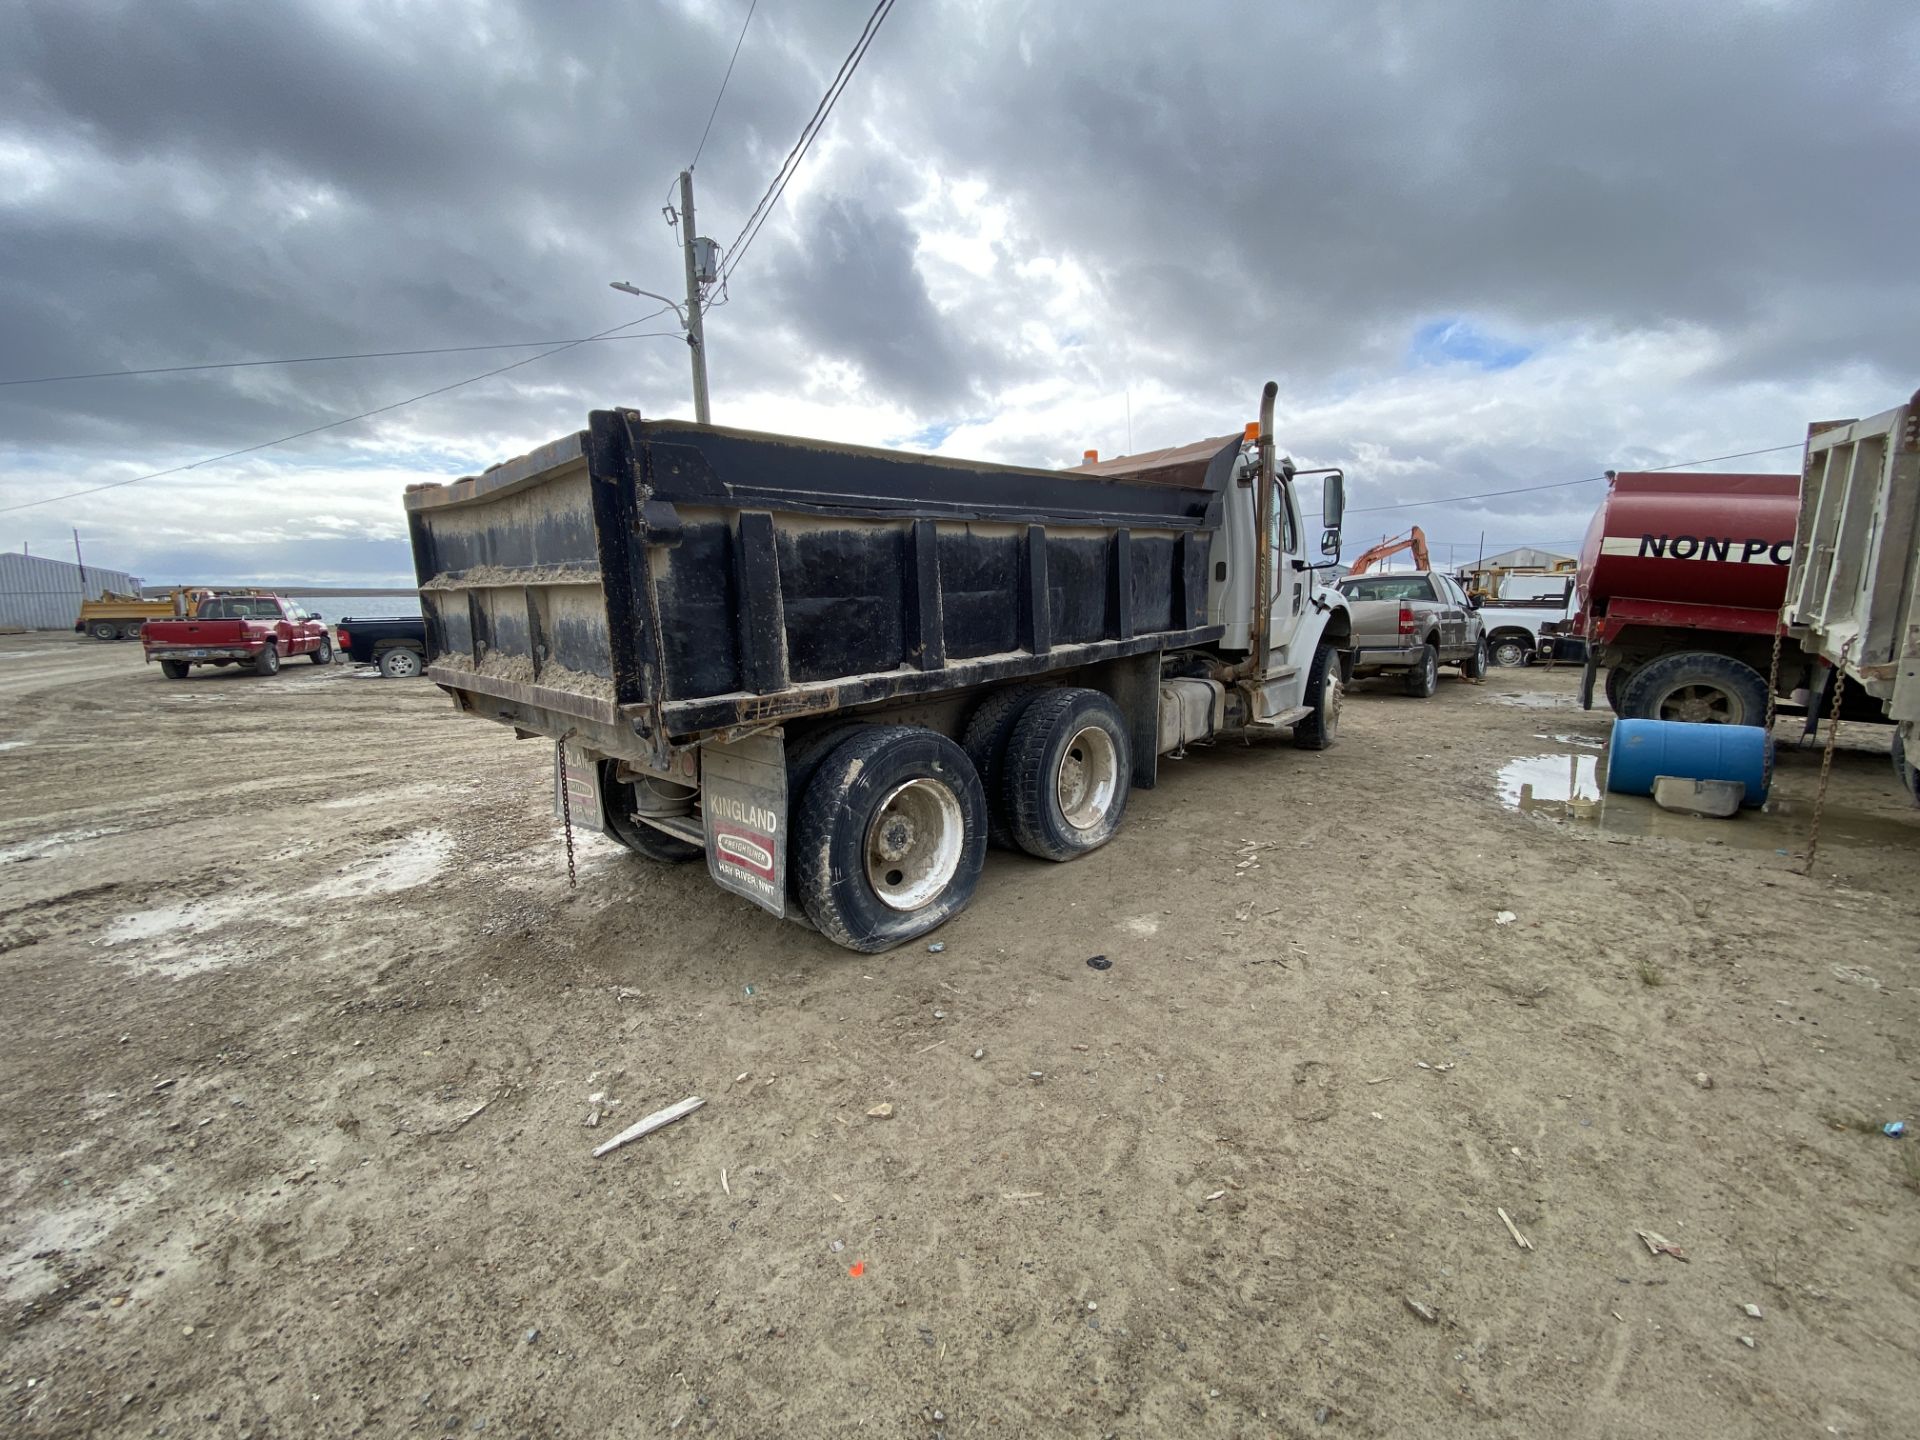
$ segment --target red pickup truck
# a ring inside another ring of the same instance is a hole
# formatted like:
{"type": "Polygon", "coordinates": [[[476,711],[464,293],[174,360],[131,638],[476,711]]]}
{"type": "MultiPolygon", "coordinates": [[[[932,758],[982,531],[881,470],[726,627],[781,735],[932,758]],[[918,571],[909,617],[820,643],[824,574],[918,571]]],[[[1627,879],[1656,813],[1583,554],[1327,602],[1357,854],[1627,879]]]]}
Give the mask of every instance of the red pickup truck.
{"type": "Polygon", "coordinates": [[[263,593],[216,592],[200,599],[191,618],[148,621],[141,631],[146,661],[158,661],[169,679],[184,679],[193,665],[248,665],[259,675],[275,675],[286,658],[305,654],[314,664],[331,664],[333,657],[332,637],[318,615],[309,614],[281,597],[263,593]]]}

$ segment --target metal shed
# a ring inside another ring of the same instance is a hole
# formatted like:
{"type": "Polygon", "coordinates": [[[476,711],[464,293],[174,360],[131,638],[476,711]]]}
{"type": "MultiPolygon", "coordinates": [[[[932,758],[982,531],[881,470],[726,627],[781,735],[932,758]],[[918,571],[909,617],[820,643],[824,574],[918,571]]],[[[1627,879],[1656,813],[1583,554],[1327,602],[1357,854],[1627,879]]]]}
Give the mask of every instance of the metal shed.
{"type": "Polygon", "coordinates": [[[139,595],[142,581],[129,573],[87,565],[82,586],[82,568],[71,562],[16,552],[0,552],[0,629],[69,630],[75,625],[82,599],[96,599],[108,592],[139,595]]]}

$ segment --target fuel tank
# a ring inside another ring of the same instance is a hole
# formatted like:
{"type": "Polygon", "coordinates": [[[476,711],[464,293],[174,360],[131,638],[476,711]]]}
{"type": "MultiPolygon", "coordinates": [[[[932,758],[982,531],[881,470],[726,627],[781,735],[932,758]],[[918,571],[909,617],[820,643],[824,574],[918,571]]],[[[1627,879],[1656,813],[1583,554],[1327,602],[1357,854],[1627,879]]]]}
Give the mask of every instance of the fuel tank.
{"type": "Polygon", "coordinates": [[[1800,482],[1798,474],[1734,474],[1617,472],[1582,545],[1577,583],[1583,611],[1604,616],[1612,599],[1625,598],[1675,604],[1778,610],[1783,602],[1792,555],[1800,482]]]}

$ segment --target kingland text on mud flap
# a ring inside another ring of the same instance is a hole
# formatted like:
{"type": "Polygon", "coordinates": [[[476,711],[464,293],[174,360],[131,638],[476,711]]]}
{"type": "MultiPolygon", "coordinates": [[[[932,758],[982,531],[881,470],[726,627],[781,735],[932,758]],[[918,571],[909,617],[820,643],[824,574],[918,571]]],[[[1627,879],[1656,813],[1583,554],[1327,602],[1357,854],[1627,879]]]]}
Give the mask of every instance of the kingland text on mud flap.
{"type": "Polygon", "coordinates": [[[753,737],[732,744],[701,747],[701,802],[709,874],[715,883],[754,902],[778,918],[786,915],[787,831],[787,791],[785,751],[780,735],[753,737]]]}
{"type": "Polygon", "coordinates": [[[857,951],[885,950],[931,930],[971,902],[989,838],[1043,860],[1070,860],[1104,844],[1119,830],[1132,788],[1156,784],[1160,756],[1225,733],[1290,730],[1297,745],[1317,751],[1335,742],[1353,641],[1349,606],[1322,578],[1338,548],[1344,477],[1327,471],[1318,497],[1326,526],[1317,555],[1305,542],[1303,476],[1277,451],[1269,386],[1255,427],[1195,444],[1061,471],[978,464],[596,411],[587,430],[467,480],[408,491],[410,531],[428,636],[428,673],[466,713],[566,742],[567,813],[651,861],[704,861],[714,883],[857,951]]]}

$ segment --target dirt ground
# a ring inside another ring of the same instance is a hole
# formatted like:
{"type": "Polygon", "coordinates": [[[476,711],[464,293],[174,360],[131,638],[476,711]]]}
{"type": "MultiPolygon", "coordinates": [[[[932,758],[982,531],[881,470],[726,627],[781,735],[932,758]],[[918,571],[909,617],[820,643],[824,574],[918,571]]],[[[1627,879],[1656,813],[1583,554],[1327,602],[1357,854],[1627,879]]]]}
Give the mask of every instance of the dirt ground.
{"type": "Polygon", "coordinates": [[[1541,800],[1553,777],[1596,753],[1606,717],[1573,708],[1574,674],[1510,671],[1415,702],[1380,684],[1355,687],[1333,751],[1228,743],[1167,764],[1111,846],[1069,867],[994,855],[972,909],[924,946],[859,958],[716,891],[698,867],[664,867],[583,838],[575,891],[547,807],[549,750],[457,713],[433,686],[296,663],[272,680],[219,672],[168,683],[130,647],[31,635],[0,640],[0,1385],[9,1432],[28,1435],[979,1436],[1888,1436],[1920,1434],[1920,1137],[1884,1138],[1881,1122],[1920,1119],[1920,812],[1896,795],[1883,732],[1850,731],[1836,757],[1815,874],[1800,876],[1818,754],[1782,756],[1775,813],[1717,822],[1541,800]],[[639,1115],[694,1094],[703,1110],[600,1161],[589,1150],[639,1115]],[[1525,809],[1502,803],[1501,767],[1535,759],[1525,809]],[[1650,1254],[1637,1229],[1664,1235],[1688,1258],[1650,1254]]]}

